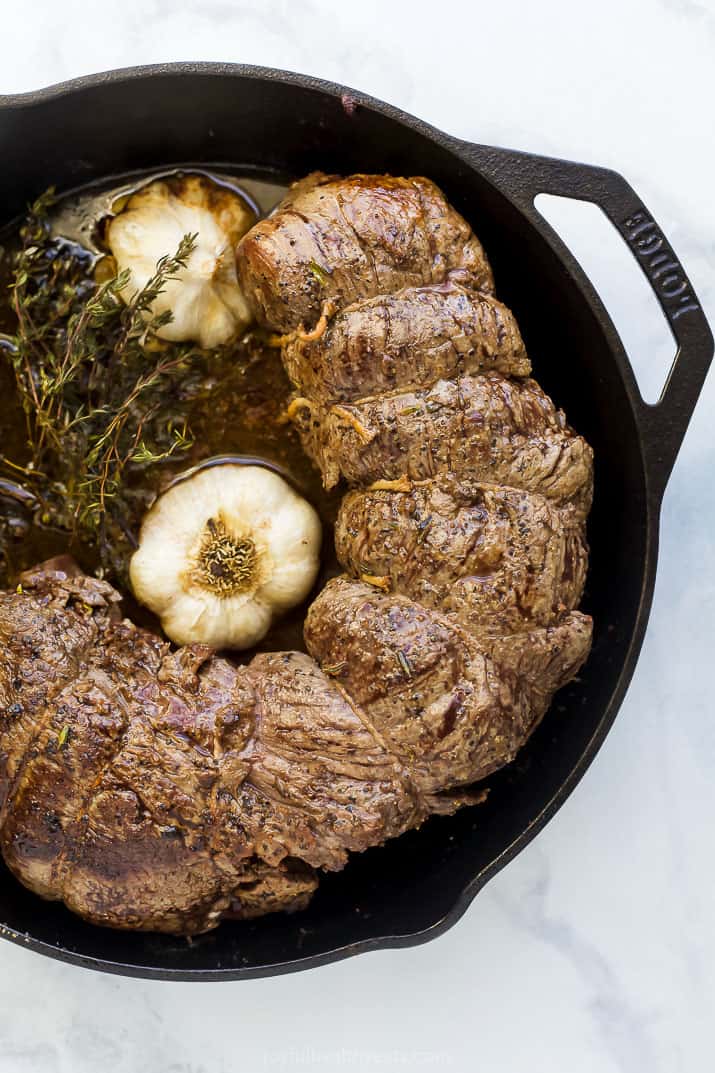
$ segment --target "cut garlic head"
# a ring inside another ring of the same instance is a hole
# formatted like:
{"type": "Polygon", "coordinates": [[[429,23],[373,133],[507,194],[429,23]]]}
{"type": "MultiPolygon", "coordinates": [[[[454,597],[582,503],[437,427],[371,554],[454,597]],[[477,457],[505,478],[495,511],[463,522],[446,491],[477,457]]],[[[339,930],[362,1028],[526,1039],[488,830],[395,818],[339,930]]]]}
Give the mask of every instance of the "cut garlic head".
{"type": "Polygon", "coordinates": [[[156,332],[162,338],[175,341],[196,340],[203,348],[212,348],[229,341],[246,328],[251,319],[248,305],[239,287],[235,264],[235,246],[255,221],[255,213],[239,194],[203,176],[189,175],[168,182],[156,180],[141,188],[109,223],[107,240],[119,271],[129,270],[130,282],[123,292],[127,299],[143,288],[154,273],[158,259],[175,254],[184,235],[196,235],[196,244],[184,268],[165,287],[153,304],[151,311],[154,315],[170,310],[173,319],[156,332]]]}
{"type": "Polygon", "coordinates": [[[202,469],[169,489],[154,505],[143,521],[138,548],[130,563],[131,582],[136,598],[159,616],[166,636],[180,645],[199,641],[217,648],[247,649],[266,635],[273,618],[304,600],[317,577],[322,528],[316,511],[278,474],[259,466],[224,464],[202,469]]]}

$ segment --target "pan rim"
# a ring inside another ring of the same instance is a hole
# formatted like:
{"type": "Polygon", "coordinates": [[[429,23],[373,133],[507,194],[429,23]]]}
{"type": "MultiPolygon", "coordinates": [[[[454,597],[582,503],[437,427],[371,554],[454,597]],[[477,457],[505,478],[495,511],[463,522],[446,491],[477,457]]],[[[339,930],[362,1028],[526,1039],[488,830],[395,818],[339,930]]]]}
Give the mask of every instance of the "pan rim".
{"type": "MultiPolygon", "coordinates": [[[[640,587],[633,631],[608,703],[604,706],[594,732],[571,771],[525,829],[462,888],[453,905],[436,920],[420,930],[370,936],[297,959],[250,967],[183,969],[145,965],[91,957],[0,924],[0,937],[53,959],[106,973],[145,979],[191,982],[231,981],[281,975],[336,962],[361,953],[419,945],[441,935],[459,920],[484,885],[532,841],[569,797],[590,766],[612,726],[634,672],[649,617],[656,574],[660,501],[657,497],[646,495],[647,555],[641,566],[640,587]]],[[[99,87],[156,78],[208,76],[263,80],[310,90],[340,98],[346,95],[360,105],[406,126],[450,152],[483,181],[500,190],[499,184],[470,160],[463,149],[469,144],[402,110],[358,90],[296,72],[247,64],[184,61],[121,68],[85,75],[19,94],[0,95],[0,111],[30,110],[45,103],[70,98],[79,93],[99,87]]],[[[606,310],[582,269],[560,240],[553,241],[547,228],[517,206],[529,226],[536,227],[565,265],[608,336],[616,361],[620,340],[606,310]]],[[[630,369],[624,352],[618,362],[621,373],[630,369]]],[[[647,475],[644,466],[644,482],[647,489],[647,475]]]]}

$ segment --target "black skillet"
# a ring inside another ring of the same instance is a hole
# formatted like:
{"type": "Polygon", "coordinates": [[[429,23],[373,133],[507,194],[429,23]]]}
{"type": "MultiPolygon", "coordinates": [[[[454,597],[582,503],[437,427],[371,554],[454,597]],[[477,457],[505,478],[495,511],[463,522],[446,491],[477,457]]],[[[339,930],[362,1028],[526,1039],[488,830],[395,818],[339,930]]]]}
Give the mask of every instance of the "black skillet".
{"type": "Polygon", "coordinates": [[[182,163],[243,166],[264,178],[302,175],[312,169],[428,175],[475,227],[493,263],[500,297],[516,311],[540,382],[595,448],[596,496],[590,523],[591,569],[584,607],[596,620],[593,653],[579,680],[558,695],[549,715],[515,763],[492,779],[487,803],[448,819],[438,819],[384,847],[356,857],[343,873],[326,878],[307,912],[227,925],[192,942],[152,935],[124,934],[89,926],[59,906],[36,899],[4,873],[0,873],[0,936],[62,960],[112,972],[165,979],[214,980],[270,975],[312,966],[371,949],[410,945],[436,937],[459,918],[481,887],[543,827],[581,778],[611,726],[635,667],[650,608],[656,568],[659,514],[663,492],[711,360],[713,340],[705,318],[681,265],[644,205],[622,177],[608,170],[462,142],[365,95],[303,76],[250,67],[183,64],[106,73],[28,95],[0,98],[0,206],[8,220],[52,182],[61,191],[110,175],[182,163]],[[533,206],[540,191],[598,203],[629,246],[651,284],[679,346],[663,396],[655,406],[643,403],[618,335],[604,307],[573,257],[533,206]]]}

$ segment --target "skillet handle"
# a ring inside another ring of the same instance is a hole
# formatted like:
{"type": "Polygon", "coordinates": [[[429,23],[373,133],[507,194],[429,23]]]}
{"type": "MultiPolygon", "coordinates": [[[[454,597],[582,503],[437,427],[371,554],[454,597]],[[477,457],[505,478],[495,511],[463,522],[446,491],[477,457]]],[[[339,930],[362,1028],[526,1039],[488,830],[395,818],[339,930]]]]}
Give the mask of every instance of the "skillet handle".
{"type": "Polygon", "coordinates": [[[660,398],[656,404],[646,403],[639,395],[636,401],[641,417],[648,475],[657,494],[662,494],[686,432],[713,357],[713,337],[704,313],[680,261],[641,200],[621,175],[609,169],[466,143],[462,143],[471,162],[490,177],[546,234],[552,244],[563,250],[563,245],[535,207],[534,199],[540,192],[594,202],[603,210],[625,241],[649,282],[676,340],[677,350],[660,398]]]}

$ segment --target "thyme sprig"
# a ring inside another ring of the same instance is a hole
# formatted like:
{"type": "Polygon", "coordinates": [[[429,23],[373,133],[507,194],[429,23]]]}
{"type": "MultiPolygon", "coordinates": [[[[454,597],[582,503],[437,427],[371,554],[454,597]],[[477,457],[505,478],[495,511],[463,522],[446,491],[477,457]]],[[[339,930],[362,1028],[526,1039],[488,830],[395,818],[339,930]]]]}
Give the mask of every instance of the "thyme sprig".
{"type": "Polygon", "coordinates": [[[180,273],[196,245],[196,235],[186,234],[175,253],[160,259],[153,274],[142,289],[127,299],[130,276],[125,270],[102,283],[94,282],[92,258],[79,248],[52,237],[48,214],[54,196],[51,190],[33,205],[21,231],[21,247],[15,256],[10,298],[18,322],[12,345],[0,350],[0,360],[10,361],[26,418],[29,457],[21,460],[4,460],[13,470],[43,475],[43,519],[71,531],[93,536],[101,548],[110,529],[127,534],[132,522],[130,485],[132,468],[159,464],[189,449],[193,441],[183,419],[172,414],[172,391],[189,370],[198,348],[162,341],[156,333],[172,319],[169,311],[154,315],[151,307],[166,285],[180,273]]]}

